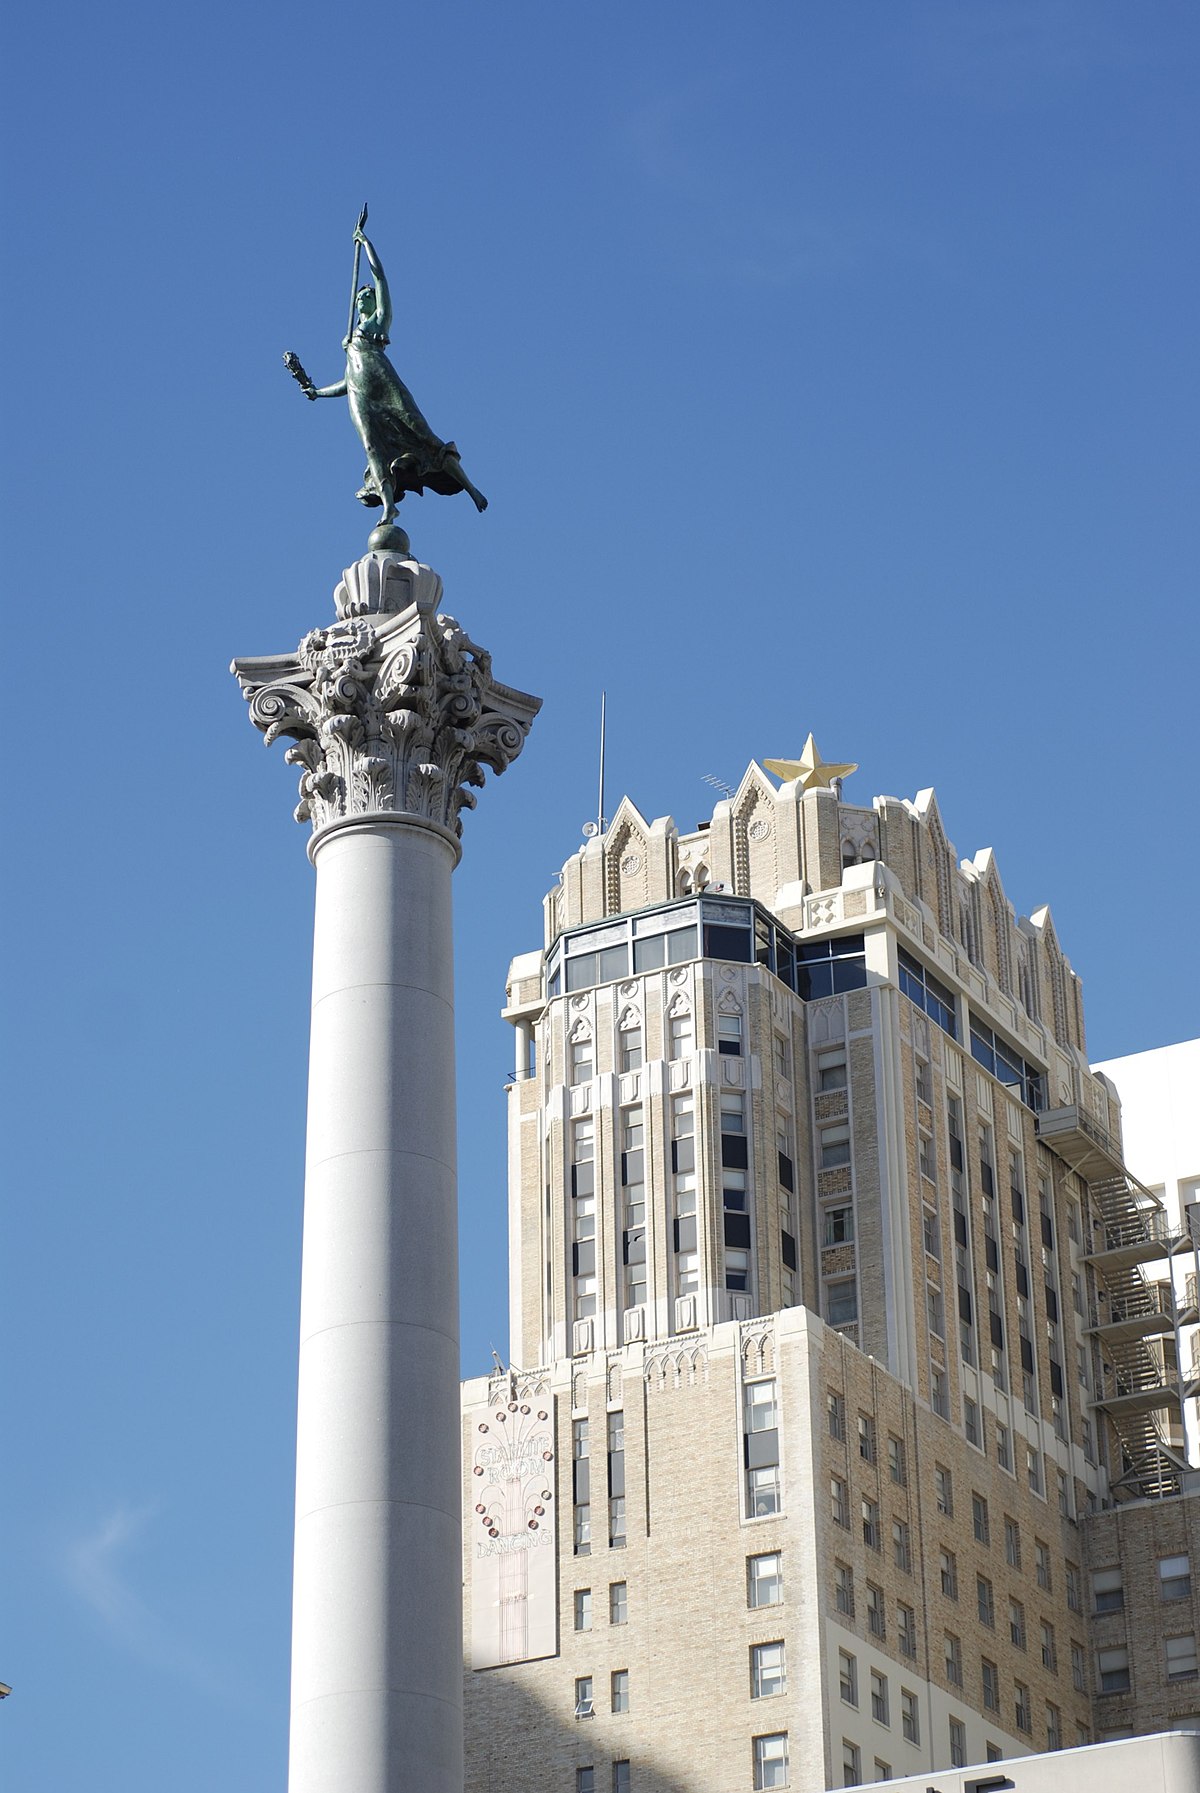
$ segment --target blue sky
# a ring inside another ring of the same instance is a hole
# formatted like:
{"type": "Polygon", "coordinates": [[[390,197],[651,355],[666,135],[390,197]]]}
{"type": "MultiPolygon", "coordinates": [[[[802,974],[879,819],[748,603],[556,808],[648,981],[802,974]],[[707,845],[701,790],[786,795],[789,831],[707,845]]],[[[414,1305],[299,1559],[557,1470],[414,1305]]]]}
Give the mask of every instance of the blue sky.
{"type": "Polygon", "coordinates": [[[850,796],[935,789],[960,855],[990,844],[1021,912],[1048,900],[1084,987],[1095,1059],[1197,1033],[1196,890],[1197,14],[1190,4],[1052,0],[566,6],[516,1],[382,12],[213,0],[205,7],[21,8],[7,31],[4,558],[9,607],[7,834],[9,1199],[5,1232],[7,1585],[0,1748],[14,1790],[255,1793],[284,1786],[294,1370],[312,884],[289,769],[257,741],[226,667],[231,656],[287,649],[329,616],[332,585],[365,543],[358,446],[342,406],[306,407],[279,360],[292,347],[319,381],[338,375],[354,219],[364,197],[397,301],[392,356],[437,431],[456,440],[491,509],[431,497],[403,505],[417,551],[444,575],[447,605],[545,707],[523,760],[480,798],[457,883],[465,1368],[506,1347],[503,1091],[513,1047],[498,1014],[508,956],[540,941],[540,899],[592,813],[598,692],[608,688],[610,790],[690,827],[753,757],[795,755],[811,728],[827,757],[860,762],[850,796]]]}

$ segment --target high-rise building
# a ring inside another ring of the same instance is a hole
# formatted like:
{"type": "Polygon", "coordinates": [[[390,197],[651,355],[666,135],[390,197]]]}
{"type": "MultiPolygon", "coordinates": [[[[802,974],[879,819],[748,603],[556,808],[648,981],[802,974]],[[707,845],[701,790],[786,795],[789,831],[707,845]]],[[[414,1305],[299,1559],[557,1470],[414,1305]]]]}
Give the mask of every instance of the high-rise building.
{"type": "Polygon", "coordinates": [[[1146,1283],[1140,1266],[1177,1250],[1181,1231],[1121,1161],[1116,1098],[1087,1065],[1080,987],[1045,908],[1017,920],[989,851],[959,864],[931,792],[856,807],[812,750],[779,789],[757,765],[692,834],[623,802],[608,827],[570,859],[546,902],[543,946],[512,961],[506,1011],[518,1038],[510,1105],[511,1369],[464,1385],[467,1788],[500,1793],[731,1793],[787,1786],[805,1792],[1085,1743],[1101,1726],[1107,1664],[1093,1646],[1093,1610],[1110,1596],[1089,1555],[1088,1519],[1119,1500],[1171,1505],[1188,1473],[1179,1415],[1188,1390],[1145,1303],[1177,1300],[1146,1283]]]}

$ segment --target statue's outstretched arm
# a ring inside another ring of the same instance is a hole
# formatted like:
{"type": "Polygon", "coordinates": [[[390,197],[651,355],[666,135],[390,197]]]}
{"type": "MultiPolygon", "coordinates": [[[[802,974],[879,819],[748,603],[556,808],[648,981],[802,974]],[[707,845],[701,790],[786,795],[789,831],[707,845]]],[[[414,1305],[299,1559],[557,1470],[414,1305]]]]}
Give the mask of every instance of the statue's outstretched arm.
{"type": "Polygon", "coordinates": [[[284,364],[300,386],[305,396],[311,400],[324,397],[339,397],[347,394],[347,387],[345,375],[341,381],[321,389],[317,389],[296,355],[290,350],[283,354],[284,364]]]}
{"type": "Polygon", "coordinates": [[[360,229],[356,234],[356,238],[361,244],[367,258],[368,266],[375,283],[378,312],[385,334],[389,334],[393,315],[388,284],[381,264],[373,245],[360,229]]]}

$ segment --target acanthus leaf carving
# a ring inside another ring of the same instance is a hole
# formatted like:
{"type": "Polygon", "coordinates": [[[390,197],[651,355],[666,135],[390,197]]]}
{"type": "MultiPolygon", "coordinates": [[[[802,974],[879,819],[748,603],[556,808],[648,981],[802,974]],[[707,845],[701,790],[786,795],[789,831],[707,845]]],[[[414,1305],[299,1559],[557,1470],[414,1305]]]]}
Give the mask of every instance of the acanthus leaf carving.
{"type": "MultiPolygon", "coordinates": [[[[311,822],[314,832],[347,817],[385,813],[414,814],[460,834],[462,810],[475,807],[474,789],[484,786],[484,767],[499,776],[521,751],[541,700],[493,680],[491,655],[472,641],[453,617],[433,612],[442,587],[436,576],[407,562],[406,581],[394,581],[378,566],[362,572],[360,586],[414,593],[414,601],[387,616],[374,607],[372,620],[339,606],[342,621],[307,633],[294,656],[235,661],[233,668],[250,706],[250,717],[269,745],[284,735],[291,740],[284,759],[302,769],[297,820],[311,822]]],[[[355,587],[352,568],[338,591],[355,587]]]]}

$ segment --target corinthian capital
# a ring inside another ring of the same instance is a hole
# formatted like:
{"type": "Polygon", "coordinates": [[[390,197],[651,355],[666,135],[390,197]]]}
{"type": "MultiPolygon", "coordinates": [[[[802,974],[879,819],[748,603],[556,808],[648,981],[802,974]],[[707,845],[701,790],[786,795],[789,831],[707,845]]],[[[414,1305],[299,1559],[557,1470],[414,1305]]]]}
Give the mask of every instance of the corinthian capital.
{"type": "Polygon", "coordinates": [[[485,766],[499,775],[520,752],[542,700],[496,682],[488,653],[476,645],[452,617],[435,610],[442,588],[436,573],[416,563],[376,552],[346,571],[334,597],[340,621],[309,633],[292,656],[235,659],[231,667],[250,706],[250,717],[269,745],[281,736],[289,738],[286,761],[301,768],[297,821],[311,823],[314,834],[335,821],[383,813],[414,815],[461,833],[461,810],[475,806],[472,788],[483,786],[485,766]]]}

